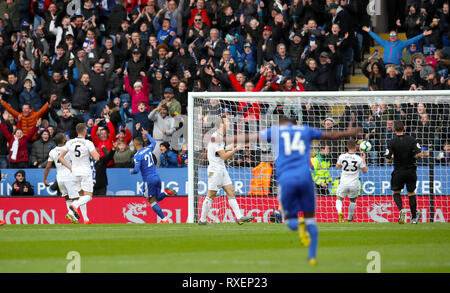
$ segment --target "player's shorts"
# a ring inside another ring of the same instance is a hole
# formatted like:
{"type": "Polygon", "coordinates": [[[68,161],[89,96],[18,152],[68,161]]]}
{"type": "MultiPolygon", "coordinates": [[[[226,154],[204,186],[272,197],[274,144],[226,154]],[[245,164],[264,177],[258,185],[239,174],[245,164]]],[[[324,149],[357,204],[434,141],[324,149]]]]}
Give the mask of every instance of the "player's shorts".
{"type": "Polygon", "coordinates": [[[314,184],[311,177],[305,176],[303,177],[291,177],[287,179],[283,180],[279,180],[279,192],[280,200],[282,207],[284,215],[288,218],[293,218],[297,217],[299,212],[315,212],[315,205],[314,184]]]}
{"type": "Polygon", "coordinates": [[[75,189],[74,185],[72,181],[57,181],[60,192],[61,190],[62,197],[68,196],[70,200],[71,199],[74,199],[79,197],[79,195],[77,191],[75,189]]]}
{"type": "Polygon", "coordinates": [[[353,185],[343,185],[339,184],[337,189],[336,191],[336,195],[342,198],[348,197],[351,198],[355,198],[358,196],[360,188],[359,183],[358,181],[357,184],[353,185]]]}
{"type": "Polygon", "coordinates": [[[73,183],[74,188],[76,192],[83,191],[89,192],[92,193],[93,191],[93,187],[94,185],[92,175],[88,175],[90,176],[74,176],[73,183]]]}
{"type": "Polygon", "coordinates": [[[212,171],[208,169],[208,190],[216,191],[220,190],[223,186],[231,185],[232,183],[231,179],[226,169],[221,170],[217,171],[212,171]]]}
{"type": "Polygon", "coordinates": [[[160,176],[151,176],[153,177],[145,178],[144,181],[144,197],[148,199],[156,196],[157,197],[160,195],[161,191],[161,181],[159,177],[160,176]]]}
{"type": "Polygon", "coordinates": [[[416,187],[417,179],[417,173],[415,169],[408,169],[404,170],[394,170],[391,175],[391,190],[394,191],[399,191],[403,189],[406,184],[407,192],[411,193],[415,191],[416,187]]]}

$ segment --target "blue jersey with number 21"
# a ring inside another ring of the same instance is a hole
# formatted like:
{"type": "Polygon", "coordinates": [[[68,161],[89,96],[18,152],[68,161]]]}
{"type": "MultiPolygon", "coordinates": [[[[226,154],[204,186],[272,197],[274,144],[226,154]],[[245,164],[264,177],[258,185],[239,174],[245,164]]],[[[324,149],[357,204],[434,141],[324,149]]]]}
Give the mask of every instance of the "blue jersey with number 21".
{"type": "Polygon", "coordinates": [[[136,175],[140,171],[143,179],[149,178],[154,176],[158,176],[155,165],[153,160],[152,153],[156,145],[156,141],[148,134],[146,135],[150,142],[149,146],[141,148],[134,156],[134,168],[131,173],[136,175]]]}
{"type": "Polygon", "coordinates": [[[305,125],[300,125],[288,124],[290,125],[278,126],[274,126],[260,132],[258,136],[262,139],[265,139],[273,144],[276,158],[275,164],[276,172],[278,181],[283,181],[293,176],[306,176],[311,177],[310,164],[310,160],[311,140],[320,139],[322,135],[322,131],[305,125]]]}

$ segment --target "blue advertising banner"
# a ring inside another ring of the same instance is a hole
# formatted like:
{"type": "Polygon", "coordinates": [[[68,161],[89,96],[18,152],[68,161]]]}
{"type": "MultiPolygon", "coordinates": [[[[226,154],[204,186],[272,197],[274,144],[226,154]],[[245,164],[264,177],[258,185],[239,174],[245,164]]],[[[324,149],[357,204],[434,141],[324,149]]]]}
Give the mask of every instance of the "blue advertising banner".
{"type": "MultiPolygon", "coordinates": [[[[130,175],[128,169],[116,169],[112,168],[107,171],[109,184],[107,190],[109,195],[143,195],[143,183],[140,175],[130,175]]],[[[369,166],[369,170],[367,174],[361,174],[362,194],[367,195],[389,195],[393,193],[390,190],[390,177],[392,170],[391,166],[382,167],[378,166],[369,166]]],[[[158,172],[162,182],[162,189],[169,187],[176,189],[179,195],[186,195],[188,188],[188,175],[187,168],[159,168],[158,172]]],[[[242,168],[238,169],[230,168],[228,170],[236,191],[237,195],[244,195],[248,193],[252,174],[250,168],[242,168]]],[[[440,195],[450,195],[450,186],[448,178],[450,174],[450,166],[434,166],[434,193],[440,195]]],[[[43,196],[56,195],[56,193],[44,185],[43,180],[43,169],[25,169],[26,175],[26,179],[33,185],[36,196],[43,196]]],[[[417,174],[418,178],[416,194],[428,195],[430,191],[429,171],[427,166],[423,167],[418,167],[417,174]]],[[[16,169],[3,169],[0,185],[0,195],[10,195],[16,169]]],[[[204,176],[205,180],[200,180],[198,188],[200,195],[205,195],[207,191],[206,171],[201,171],[204,176]]],[[[52,169],[49,175],[49,182],[55,181],[55,169],[52,169]]],[[[337,178],[339,174],[338,170],[332,169],[332,173],[333,179],[337,178]]]]}

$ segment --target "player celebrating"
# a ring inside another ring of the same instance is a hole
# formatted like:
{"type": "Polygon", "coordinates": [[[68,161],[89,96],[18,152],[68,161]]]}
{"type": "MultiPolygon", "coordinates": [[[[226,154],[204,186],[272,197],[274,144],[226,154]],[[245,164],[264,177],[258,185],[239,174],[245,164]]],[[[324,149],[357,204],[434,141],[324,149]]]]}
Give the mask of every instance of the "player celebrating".
{"type": "Polygon", "coordinates": [[[136,137],[133,142],[137,152],[134,156],[134,168],[130,170],[130,174],[137,174],[140,170],[144,183],[144,197],[146,197],[153,210],[161,219],[161,223],[169,223],[164,214],[161,208],[157,203],[161,201],[168,195],[176,195],[176,192],[172,189],[166,187],[165,192],[161,192],[161,181],[159,175],[157,174],[155,164],[153,160],[152,153],[157,144],[155,140],[149,135],[147,130],[143,129],[141,133],[148,138],[150,145],[144,148],[144,141],[142,137],[136,137]]]}
{"type": "Polygon", "coordinates": [[[417,167],[416,160],[422,157],[421,147],[414,137],[404,134],[404,125],[402,121],[394,121],[394,131],[397,136],[388,142],[385,155],[387,162],[394,161],[394,169],[391,175],[391,188],[393,192],[394,200],[399,210],[400,214],[398,222],[403,225],[406,221],[406,213],[403,209],[401,195],[401,191],[404,187],[406,185],[411,213],[411,223],[416,225],[419,221],[420,215],[416,210],[416,198],[414,192],[416,188],[417,178],[417,167]]]}
{"type": "Polygon", "coordinates": [[[87,134],[87,126],[83,123],[76,124],[77,137],[67,142],[60,152],[58,160],[60,162],[72,172],[72,179],[75,191],[79,193],[80,198],[72,203],[70,207],[76,218],[80,221],[80,215],[78,212],[78,208],[80,208],[84,220],[84,224],[90,224],[87,214],[87,203],[92,200],[93,188],[93,177],[90,158],[92,157],[94,161],[98,161],[100,157],[93,143],[85,138],[87,134]],[[70,155],[72,166],[64,159],[67,153],[70,155]]]}
{"type": "MultiPolygon", "coordinates": [[[[79,196],[77,192],[74,188],[72,181],[72,175],[70,169],[69,169],[58,161],[58,157],[66,142],[66,139],[63,133],[59,133],[55,135],[54,141],[56,142],[57,146],[50,151],[49,154],[48,162],[45,169],[44,176],[44,185],[49,186],[47,179],[50,169],[54,162],[56,169],[56,180],[60,191],[62,195],[65,199],[68,212],[65,217],[73,223],[78,223],[78,220],[70,208],[70,206],[73,202],[75,200],[79,198],[79,196]]],[[[66,154],[65,159],[70,165],[71,163],[70,154],[66,154]]]]}
{"type": "Polygon", "coordinates": [[[346,131],[332,131],[326,132],[304,125],[295,125],[293,120],[283,116],[280,119],[279,125],[271,127],[261,131],[257,134],[244,135],[238,136],[237,141],[248,141],[265,140],[273,143],[276,158],[275,165],[276,172],[280,193],[280,199],[287,226],[294,231],[298,230],[302,246],[308,246],[308,260],[311,266],[317,263],[316,256],[318,241],[318,230],[315,221],[315,206],[314,185],[311,174],[310,165],[310,157],[311,141],[321,139],[334,140],[347,137],[356,136],[361,129],[349,127],[346,131]],[[299,220],[298,215],[302,211],[305,217],[299,220]]]}
{"type": "Polygon", "coordinates": [[[356,207],[356,200],[360,190],[359,173],[360,169],[363,173],[367,173],[368,169],[365,158],[366,157],[364,152],[362,153],[362,157],[356,154],[356,141],[351,139],[347,141],[346,145],[348,152],[339,156],[336,166],[336,169],[342,169],[340,180],[336,193],[337,194],[336,207],[339,217],[339,222],[344,222],[342,210],[342,202],[344,198],[348,196],[350,200],[350,204],[348,210],[348,221],[351,222],[354,218],[354,211],[356,207]]]}
{"type": "Polygon", "coordinates": [[[232,209],[236,217],[238,225],[241,225],[247,222],[251,222],[254,218],[254,217],[243,216],[241,212],[235,196],[235,192],[229,175],[225,166],[225,161],[232,158],[239,149],[239,146],[230,151],[225,151],[224,147],[225,145],[223,140],[227,129],[227,119],[225,115],[221,115],[219,123],[219,127],[216,132],[213,133],[207,147],[207,156],[209,164],[207,169],[208,175],[208,191],[203,203],[201,216],[199,221],[199,225],[212,225],[206,219],[207,216],[218,191],[222,188],[226,193],[228,198],[228,202],[232,209]]]}

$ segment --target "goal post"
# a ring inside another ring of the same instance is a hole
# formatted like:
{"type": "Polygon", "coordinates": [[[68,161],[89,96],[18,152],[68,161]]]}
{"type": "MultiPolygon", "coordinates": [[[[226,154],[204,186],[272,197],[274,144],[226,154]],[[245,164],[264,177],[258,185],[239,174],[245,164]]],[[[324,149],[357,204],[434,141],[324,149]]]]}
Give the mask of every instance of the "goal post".
{"type": "MultiPolygon", "coordinates": [[[[393,120],[403,120],[407,133],[416,137],[425,156],[417,161],[417,206],[424,222],[449,222],[450,170],[450,91],[360,91],[352,92],[189,92],[188,99],[188,223],[198,222],[203,200],[206,195],[208,181],[206,151],[210,135],[217,129],[217,118],[224,114],[228,116],[227,137],[245,133],[251,134],[277,124],[282,115],[294,118],[300,123],[324,130],[344,130],[350,122],[363,129],[363,134],[357,138],[358,142],[368,140],[373,148],[365,154],[369,172],[360,176],[360,194],[355,212],[355,222],[393,222],[399,218],[390,187],[390,179],[393,166],[383,159],[387,141],[393,137],[393,120]]],[[[264,142],[250,142],[225,163],[234,187],[240,208],[244,215],[255,216],[258,222],[268,222],[273,211],[278,209],[278,188],[275,178],[275,151],[270,143],[264,142]]],[[[334,168],[339,155],[346,152],[344,139],[322,143],[314,140],[311,150],[311,174],[318,184],[316,191],[316,217],[319,222],[337,222],[336,201],[336,188],[340,172],[334,168]],[[320,187],[324,182],[327,187],[320,187]]],[[[235,222],[235,218],[222,190],[215,199],[207,220],[214,222],[235,222]]],[[[345,199],[343,203],[343,211],[346,218],[349,200],[345,199]]],[[[403,207],[409,211],[408,198],[403,196],[403,207]]]]}

